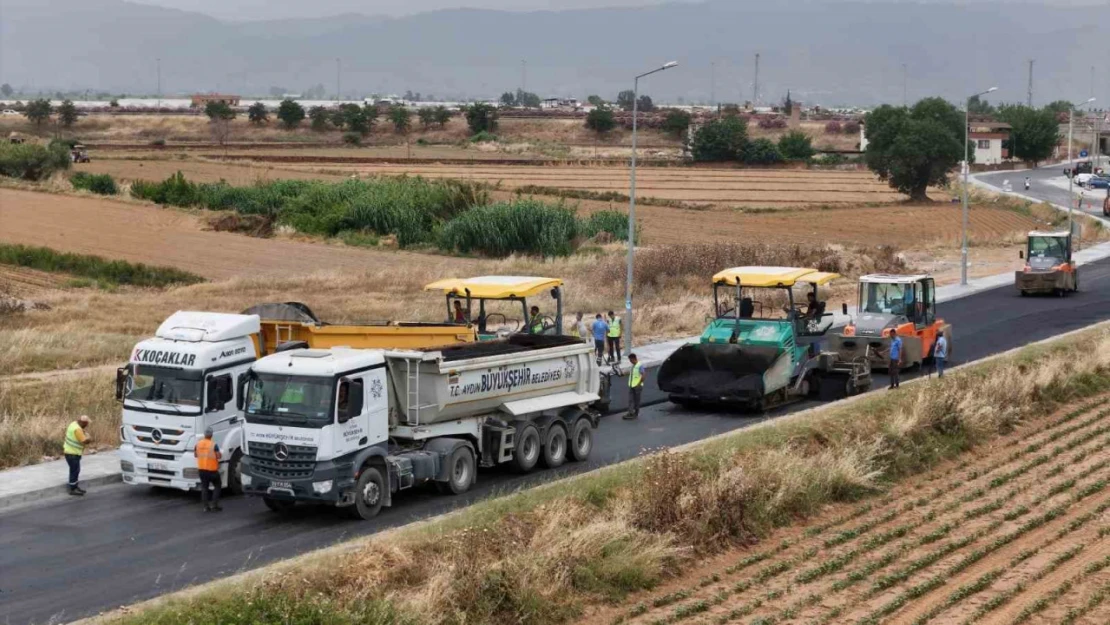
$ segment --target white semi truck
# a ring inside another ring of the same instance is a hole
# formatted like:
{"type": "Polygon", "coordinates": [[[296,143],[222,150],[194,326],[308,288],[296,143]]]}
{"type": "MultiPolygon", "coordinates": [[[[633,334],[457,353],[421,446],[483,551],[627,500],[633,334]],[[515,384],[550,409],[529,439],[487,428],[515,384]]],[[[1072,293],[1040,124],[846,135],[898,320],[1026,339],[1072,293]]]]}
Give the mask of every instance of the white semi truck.
{"type": "Polygon", "coordinates": [[[515,334],[498,340],[422,350],[332,349],[298,349],[264,357],[252,365],[238,394],[246,423],[246,454],[241,465],[244,492],[262,497],[270,509],[283,512],[299,502],[327,504],[344,508],[354,517],[368,519],[393,502],[395,493],[431,482],[443,493],[460,494],[473,485],[479,467],[507,464],[524,473],[541,464],[556,468],[568,459],[585,460],[590,453],[599,416],[592,408],[599,399],[600,376],[589,346],[571,337],[515,334]]]}
{"type": "Polygon", "coordinates": [[[220,469],[224,484],[236,492],[241,492],[239,473],[242,437],[242,420],[235,397],[239,379],[258,357],[252,336],[260,332],[259,316],[201,312],[177,312],[161,324],[154,337],[138,343],[133,350],[128,364],[117,371],[116,396],[123,404],[120,456],[123,481],[128,484],[160,486],[186,490],[199,488],[199,477],[194,450],[197,441],[210,426],[214,431],[214,439],[223,453],[220,469]]]}

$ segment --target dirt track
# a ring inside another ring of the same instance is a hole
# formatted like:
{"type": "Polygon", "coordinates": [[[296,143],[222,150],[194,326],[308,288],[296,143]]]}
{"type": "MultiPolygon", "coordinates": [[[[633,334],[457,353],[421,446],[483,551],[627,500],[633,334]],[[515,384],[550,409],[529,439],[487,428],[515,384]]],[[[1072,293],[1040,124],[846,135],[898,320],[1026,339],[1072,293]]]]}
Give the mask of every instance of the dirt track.
{"type": "Polygon", "coordinates": [[[1075,623],[1110,623],[1110,494],[1105,477],[1110,458],[1110,413],[1104,396],[1073,410],[1066,410],[974,452],[961,459],[896,487],[886,497],[852,506],[839,506],[801,526],[785,529],[751,550],[738,550],[696,568],[661,588],[631,599],[620,607],[604,609],[586,621],[592,625],[670,623],[977,623],[1007,625],[1014,623],[1062,623],[1070,610],[1075,623]]]}
{"type": "Polygon", "coordinates": [[[266,240],[234,234],[205,231],[199,217],[175,210],[109,200],[4,189],[0,189],[0,242],[47,246],[62,251],[100,255],[104,257],[180,268],[214,280],[241,275],[302,275],[330,269],[360,270],[384,264],[403,266],[415,264],[448,262],[463,269],[471,262],[463,259],[387,251],[378,251],[280,239],[266,240]]]}

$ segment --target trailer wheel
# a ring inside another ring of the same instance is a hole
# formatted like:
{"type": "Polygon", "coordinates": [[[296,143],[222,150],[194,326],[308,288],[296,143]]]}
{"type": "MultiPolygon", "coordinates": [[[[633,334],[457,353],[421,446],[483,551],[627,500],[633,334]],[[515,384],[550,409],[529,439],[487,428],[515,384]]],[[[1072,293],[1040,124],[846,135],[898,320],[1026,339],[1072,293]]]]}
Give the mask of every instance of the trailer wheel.
{"type": "Polygon", "coordinates": [[[234,495],[240,496],[244,494],[242,482],[241,459],[242,455],[242,451],[236,451],[233,455],[228,465],[227,474],[228,483],[227,487],[230,492],[234,495]]]}
{"type": "Polygon", "coordinates": [[[570,458],[579,462],[587,460],[592,450],[592,426],[588,418],[583,417],[577,420],[573,426],[568,449],[570,458]]]}
{"type": "Polygon", "coordinates": [[[567,435],[564,426],[558,423],[551,425],[548,429],[545,442],[543,448],[542,459],[546,468],[557,468],[565,463],[567,455],[567,435]]]}
{"type": "Polygon", "coordinates": [[[513,468],[517,471],[523,473],[529,472],[536,466],[541,454],[541,444],[538,429],[533,425],[529,424],[518,432],[512,463],[513,468]]]}
{"type": "Polygon", "coordinates": [[[274,512],[282,514],[290,512],[297,504],[293,501],[283,500],[264,496],[263,501],[267,508],[274,512]]]}
{"type": "Polygon", "coordinates": [[[365,466],[361,473],[355,487],[355,504],[346,508],[346,510],[350,516],[364,520],[369,520],[377,516],[383,504],[386,485],[382,475],[378,468],[371,466],[365,466]]]}
{"type": "Polygon", "coordinates": [[[475,480],[475,460],[470,448],[465,445],[459,445],[451,455],[448,461],[448,480],[444,482],[435,482],[436,489],[443,494],[458,495],[467,492],[475,480]]]}

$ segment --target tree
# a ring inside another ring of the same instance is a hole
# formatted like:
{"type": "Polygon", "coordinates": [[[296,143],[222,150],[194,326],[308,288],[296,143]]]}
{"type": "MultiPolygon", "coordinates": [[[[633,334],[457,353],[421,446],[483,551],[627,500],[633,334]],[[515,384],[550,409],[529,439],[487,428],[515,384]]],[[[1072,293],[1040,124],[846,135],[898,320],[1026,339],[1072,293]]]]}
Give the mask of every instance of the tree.
{"type": "Polygon", "coordinates": [[[511,92],[506,92],[501,95],[500,99],[501,105],[508,107],[512,107],[516,105],[516,100],[515,95],[511,92]]]}
{"type": "Polygon", "coordinates": [[[518,89],[515,98],[517,106],[528,108],[541,108],[541,98],[536,94],[518,89]]]}
{"type": "Polygon", "coordinates": [[[481,132],[492,133],[496,132],[498,125],[498,114],[496,108],[490,105],[478,102],[471,105],[465,109],[465,114],[469,130],[473,134],[477,134],[481,132]]]}
{"type": "Polygon", "coordinates": [[[787,117],[791,116],[794,104],[793,100],[792,100],[790,91],[789,90],[783,102],[783,112],[787,117]]]}
{"type": "MultiPolygon", "coordinates": [[[[373,123],[368,116],[368,112],[372,109],[351,103],[343,103],[331,112],[331,122],[338,128],[357,133],[361,136],[369,133],[373,123]]],[[[376,118],[376,108],[373,108],[374,115],[376,118]]]]}
{"type": "Polygon", "coordinates": [[[744,162],[751,164],[771,164],[783,161],[783,156],[777,146],[769,138],[758,138],[749,143],[744,151],[743,158],[744,162]]]}
{"type": "Polygon", "coordinates": [[[676,137],[680,137],[687,131],[692,121],[692,115],[684,110],[672,109],[667,112],[662,124],[662,130],[676,137]]]}
{"type": "Polygon", "coordinates": [[[237,112],[227,103],[222,101],[208,101],[205,107],[205,114],[212,122],[221,121],[229,121],[233,119],[237,116],[237,112]]]}
{"type": "Polygon", "coordinates": [[[745,120],[737,116],[727,116],[704,123],[694,134],[691,150],[695,161],[704,162],[718,162],[743,160],[748,141],[747,136],[747,124],[745,120]]]}
{"type": "Polygon", "coordinates": [[[27,104],[24,111],[25,117],[37,126],[41,126],[45,122],[49,120],[53,110],[49,100],[42,98],[31,101],[27,104]]]}
{"type": "Polygon", "coordinates": [[[791,131],[781,137],[778,144],[778,149],[783,159],[794,161],[807,161],[813,157],[816,152],[813,147],[810,137],[803,132],[799,131],[791,131]]]}
{"type": "Polygon", "coordinates": [[[429,107],[421,107],[418,111],[418,117],[422,127],[425,130],[429,129],[435,120],[435,111],[429,107]]]}
{"type": "Polygon", "coordinates": [[[57,109],[59,121],[63,127],[70,128],[78,119],[78,110],[72,101],[66,98],[57,109]]]}
{"type": "Polygon", "coordinates": [[[984,116],[992,116],[996,114],[996,109],[986,99],[982,99],[977,95],[971,97],[968,102],[968,110],[971,115],[984,116]]]}
{"type": "Polygon", "coordinates": [[[1036,164],[1049,158],[1052,154],[1059,140],[1059,126],[1057,120],[1057,112],[1049,108],[1035,109],[1020,105],[1001,105],[999,111],[998,118],[1012,126],[1010,139],[1004,142],[1004,146],[1010,150],[1011,156],[1036,164]]]}
{"type": "Polygon", "coordinates": [[[306,114],[304,108],[298,103],[291,99],[287,98],[280,103],[276,116],[287,130],[291,130],[297,127],[304,119],[306,114]]]}
{"type": "Polygon", "coordinates": [[[394,105],[389,112],[389,117],[394,127],[395,131],[399,134],[407,134],[411,127],[411,113],[404,105],[394,105]]]}
{"type": "Polygon", "coordinates": [[[435,107],[434,114],[434,118],[435,122],[440,128],[444,128],[451,118],[453,113],[444,106],[440,105],[435,107]]]}
{"type": "Polygon", "coordinates": [[[248,119],[252,124],[257,125],[265,124],[268,120],[268,112],[264,104],[260,102],[256,102],[248,108],[248,119]]]}
{"type": "Polygon", "coordinates": [[[587,103],[591,105],[596,107],[601,105],[605,102],[597,95],[591,95],[587,97],[587,103]]]}
{"type": "Polygon", "coordinates": [[[624,90],[619,93],[616,101],[619,108],[626,111],[632,110],[633,106],[633,102],[636,96],[633,90],[624,90]]]}
{"type": "Polygon", "coordinates": [[[1066,116],[1070,116],[1071,112],[1074,108],[1074,106],[1071,102],[1063,100],[1057,100],[1046,105],[1045,108],[1051,110],[1056,115],[1057,119],[1061,119],[1064,121],[1068,121],[1066,116]]]}
{"type": "Polygon", "coordinates": [[[589,112],[586,118],[585,124],[587,128],[594,131],[599,134],[604,134],[615,128],[616,122],[613,112],[609,107],[603,105],[595,108],[589,112]]]}
{"type": "Polygon", "coordinates": [[[4,98],[10,98],[14,91],[12,87],[7,83],[3,83],[0,87],[0,95],[3,95],[4,98]]]}
{"type": "Polygon", "coordinates": [[[654,104],[649,95],[643,95],[638,98],[637,110],[643,112],[651,112],[655,110],[654,104]]]}
{"type": "Polygon", "coordinates": [[[331,112],[323,106],[312,106],[307,113],[311,121],[310,126],[313,131],[322,132],[328,130],[328,126],[331,121],[331,112]]]}
{"type": "Polygon", "coordinates": [[[918,201],[927,201],[926,189],[931,185],[942,185],[948,183],[948,173],[963,159],[965,148],[963,138],[965,130],[963,113],[941,98],[929,98],[920,101],[909,109],[884,105],[872,111],[865,119],[866,135],[868,143],[865,156],[868,167],[892,187],[918,201]]]}

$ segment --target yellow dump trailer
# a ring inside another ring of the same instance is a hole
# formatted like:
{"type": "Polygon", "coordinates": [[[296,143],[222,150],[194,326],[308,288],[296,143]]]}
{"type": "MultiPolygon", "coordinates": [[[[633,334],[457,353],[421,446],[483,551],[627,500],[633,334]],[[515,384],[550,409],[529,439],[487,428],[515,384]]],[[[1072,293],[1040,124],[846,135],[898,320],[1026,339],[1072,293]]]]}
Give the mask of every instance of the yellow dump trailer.
{"type": "Polygon", "coordinates": [[[477,328],[464,323],[378,322],[355,325],[330,324],[320,321],[305,304],[291,302],[287,303],[257,305],[246,310],[243,314],[255,314],[260,316],[260,333],[253,337],[259,357],[277,352],[279,346],[299,346],[324,349],[342,346],[354,348],[413,349],[444,346],[478,341],[477,328]]]}

